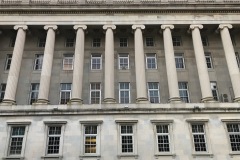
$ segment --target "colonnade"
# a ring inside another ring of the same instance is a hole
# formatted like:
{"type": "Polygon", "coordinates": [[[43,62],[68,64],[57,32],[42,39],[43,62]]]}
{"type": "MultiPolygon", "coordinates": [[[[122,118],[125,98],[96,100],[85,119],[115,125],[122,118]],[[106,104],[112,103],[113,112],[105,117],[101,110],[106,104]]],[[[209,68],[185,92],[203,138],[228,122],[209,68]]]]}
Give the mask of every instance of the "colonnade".
{"type": "MultiPolygon", "coordinates": [[[[27,25],[18,25],[13,27],[17,31],[17,35],[7,82],[7,84],[3,103],[11,104],[15,104],[15,98],[19,76],[26,35],[27,25]]],[[[47,25],[43,27],[47,31],[47,35],[40,81],[39,93],[38,97],[37,104],[48,104],[49,100],[48,98],[50,85],[52,67],[54,50],[56,25],[47,25]]],[[[145,64],[143,38],[142,30],[146,29],[144,25],[133,25],[132,28],[134,32],[135,62],[136,82],[137,95],[136,100],[137,103],[148,103],[146,83],[145,64]]],[[[84,50],[85,35],[84,31],[88,27],[85,25],[76,25],[73,27],[76,31],[76,43],[74,57],[74,65],[72,86],[72,95],[71,104],[82,104],[82,93],[84,50]]],[[[210,85],[210,81],[203,48],[200,31],[203,27],[203,25],[190,25],[192,36],[194,50],[202,95],[202,102],[214,101],[210,85]]],[[[172,40],[171,30],[174,29],[174,25],[160,25],[163,32],[164,48],[166,64],[169,93],[169,102],[181,102],[178,87],[178,81],[176,68],[175,64],[173,43],[172,40]]],[[[113,31],[117,27],[114,25],[104,25],[102,29],[106,30],[105,39],[105,82],[104,103],[115,103],[114,88],[114,35],[113,31]]],[[[225,55],[235,97],[234,98],[235,102],[240,102],[240,75],[237,63],[235,58],[235,54],[229,31],[233,26],[229,24],[220,24],[219,28],[225,55]]]]}

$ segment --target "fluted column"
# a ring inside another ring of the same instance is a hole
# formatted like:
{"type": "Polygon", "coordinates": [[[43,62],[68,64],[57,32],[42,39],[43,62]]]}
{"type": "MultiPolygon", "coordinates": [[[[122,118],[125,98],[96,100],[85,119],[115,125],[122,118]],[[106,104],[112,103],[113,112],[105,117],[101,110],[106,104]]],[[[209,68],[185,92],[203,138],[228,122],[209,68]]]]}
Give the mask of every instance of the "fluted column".
{"type": "Polygon", "coordinates": [[[78,31],[76,31],[76,42],[75,46],[74,63],[73,75],[72,90],[72,95],[71,104],[82,104],[83,100],[82,99],[82,94],[83,76],[84,58],[84,51],[85,35],[84,30],[88,29],[86,25],[76,25],[75,24],[74,29],[78,31]]]}
{"type": "Polygon", "coordinates": [[[25,25],[17,25],[13,27],[15,28],[13,29],[18,30],[17,33],[15,44],[13,52],[11,64],[8,76],[6,89],[3,101],[3,103],[11,104],[15,104],[15,99],[18,82],[21,65],[22,58],[26,36],[26,30],[29,28],[25,25]]]}
{"type": "Polygon", "coordinates": [[[194,49],[195,56],[198,73],[199,77],[200,85],[202,96],[202,102],[215,101],[212,94],[210,82],[208,71],[207,67],[206,60],[203,47],[201,37],[199,28],[200,29],[204,28],[203,27],[203,25],[190,25],[190,29],[192,32],[193,45],[194,49]]]}
{"type": "Polygon", "coordinates": [[[114,103],[116,102],[114,94],[114,36],[113,29],[116,29],[116,26],[114,25],[105,25],[104,24],[103,29],[106,30],[105,39],[105,79],[104,77],[105,81],[104,88],[105,88],[104,93],[104,102],[107,103],[114,103]]]}
{"type": "Polygon", "coordinates": [[[161,29],[163,29],[164,48],[165,53],[165,57],[167,73],[168,84],[169,92],[169,102],[180,102],[181,100],[179,95],[178,82],[177,73],[176,69],[174,52],[172,39],[171,30],[171,29],[175,29],[173,25],[161,25],[161,29]]]}
{"type": "Polygon", "coordinates": [[[143,42],[142,29],[146,29],[144,25],[134,25],[133,24],[132,29],[136,30],[134,32],[134,36],[135,54],[135,67],[136,81],[136,85],[137,95],[136,102],[141,103],[147,103],[148,101],[147,94],[146,81],[145,68],[145,64],[144,49],[143,42]]]}
{"type": "Polygon", "coordinates": [[[229,31],[232,27],[232,25],[228,24],[221,24],[219,25],[220,33],[221,37],[224,51],[225,53],[225,57],[226,59],[229,72],[232,85],[232,86],[234,93],[235,96],[234,99],[235,102],[240,102],[240,75],[239,70],[236,59],[235,54],[235,53],[231,39],[229,31]]]}
{"type": "Polygon", "coordinates": [[[40,82],[39,93],[38,97],[37,104],[45,104],[49,103],[48,97],[49,93],[50,84],[52,67],[53,58],[55,41],[55,31],[57,28],[57,26],[55,25],[48,25],[44,26],[44,29],[47,30],[46,44],[45,45],[44,55],[42,68],[40,82]]]}

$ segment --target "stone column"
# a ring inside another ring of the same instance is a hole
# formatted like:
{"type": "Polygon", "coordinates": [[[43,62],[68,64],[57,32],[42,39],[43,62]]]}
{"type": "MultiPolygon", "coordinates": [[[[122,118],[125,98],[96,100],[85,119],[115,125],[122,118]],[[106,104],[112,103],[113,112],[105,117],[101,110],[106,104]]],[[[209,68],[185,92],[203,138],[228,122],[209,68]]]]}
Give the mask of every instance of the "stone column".
{"type": "Polygon", "coordinates": [[[224,51],[225,53],[225,57],[226,59],[229,72],[232,85],[232,86],[234,93],[235,96],[234,99],[235,102],[240,102],[240,75],[238,66],[236,60],[235,53],[231,39],[229,31],[232,27],[232,25],[228,24],[221,24],[219,25],[220,33],[221,37],[224,51]]]}
{"type": "Polygon", "coordinates": [[[116,29],[116,26],[114,25],[105,25],[104,24],[103,29],[106,30],[105,43],[105,80],[104,84],[105,88],[104,93],[104,100],[102,100],[106,103],[114,103],[116,102],[114,94],[114,36],[113,29],[116,29]]]}
{"type": "Polygon", "coordinates": [[[73,77],[72,90],[72,95],[71,104],[82,104],[83,100],[82,99],[82,95],[83,77],[84,57],[84,51],[85,35],[84,30],[88,29],[86,25],[76,25],[73,27],[76,31],[77,29],[76,36],[76,42],[75,46],[74,63],[73,77]]]}
{"type": "Polygon", "coordinates": [[[167,73],[168,84],[169,92],[169,102],[181,102],[180,96],[179,95],[178,82],[177,73],[176,69],[174,52],[172,39],[171,30],[171,29],[175,29],[173,25],[161,25],[161,29],[163,29],[164,48],[165,53],[165,57],[167,73]]]}
{"type": "Polygon", "coordinates": [[[18,30],[17,33],[15,44],[13,52],[11,64],[8,76],[6,89],[3,101],[3,103],[10,104],[10,105],[15,104],[15,99],[18,82],[21,65],[22,58],[26,36],[26,30],[29,28],[25,25],[17,25],[13,27],[15,28],[13,29],[18,30]]]}
{"type": "Polygon", "coordinates": [[[201,37],[199,28],[200,29],[204,28],[203,27],[203,25],[190,25],[190,29],[192,32],[193,45],[194,49],[195,56],[197,67],[199,77],[200,85],[202,96],[202,102],[215,101],[212,94],[210,82],[206,60],[203,47],[201,37]]]}
{"type": "Polygon", "coordinates": [[[134,25],[133,24],[132,29],[136,30],[134,32],[134,36],[135,54],[135,65],[136,81],[136,85],[137,95],[136,102],[141,103],[148,103],[146,83],[145,66],[144,48],[143,43],[142,29],[146,29],[144,25],[134,25]]]}
{"type": "Polygon", "coordinates": [[[47,34],[45,47],[43,61],[42,69],[41,74],[40,82],[39,93],[38,97],[37,104],[48,104],[49,102],[48,98],[50,86],[51,75],[53,58],[55,41],[55,31],[57,28],[57,26],[55,25],[48,25],[44,26],[44,29],[47,30],[47,34]]]}

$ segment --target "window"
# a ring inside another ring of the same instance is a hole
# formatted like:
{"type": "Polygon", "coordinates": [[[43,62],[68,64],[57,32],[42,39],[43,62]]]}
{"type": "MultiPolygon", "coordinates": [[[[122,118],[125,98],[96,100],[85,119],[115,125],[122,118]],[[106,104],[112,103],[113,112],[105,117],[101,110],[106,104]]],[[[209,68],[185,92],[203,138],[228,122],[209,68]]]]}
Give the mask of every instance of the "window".
{"type": "Polygon", "coordinates": [[[91,69],[94,70],[100,70],[102,66],[101,67],[102,59],[101,54],[97,53],[93,53],[91,56],[91,69]]]}
{"type": "Polygon", "coordinates": [[[43,54],[37,54],[35,55],[34,66],[34,70],[42,70],[43,58],[43,54]]]}
{"type": "Polygon", "coordinates": [[[74,47],[75,39],[73,38],[67,38],[66,41],[65,46],[68,47],[74,47]]]}
{"type": "Polygon", "coordinates": [[[128,39],[126,38],[120,38],[120,47],[128,47],[128,39]]]}
{"type": "Polygon", "coordinates": [[[129,69],[129,54],[127,53],[120,53],[119,56],[119,69],[123,70],[128,69],[129,69]]]}
{"type": "Polygon", "coordinates": [[[12,37],[10,40],[9,48],[10,47],[14,47],[15,45],[16,37],[12,37]]]}
{"type": "Polygon", "coordinates": [[[101,101],[101,84],[99,83],[91,83],[90,86],[90,104],[99,104],[101,101]]]}
{"type": "Polygon", "coordinates": [[[173,45],[174,46],[181,46],[182,45],[181,42],[181,37],[179,36],[174,36],[172,37],[173,45]]]}
{"type": "Polygon", "coordinates": [[[125,103],[130,103],[130,83],[128,82],[120,82],[119,85],[119,103],[123,103],[127,104],[125,103]]]}
{"type": "Polygon", "coordinates": [[[38,97],[39,87],[39,83],[33,83],[31,84],[30,93],[30,102],[29,103],[31,104],[37,101],[38,97]]]}
{"type": "Polygon", "coordinates": [[[154,53],[150,53],[146,54],[146,66],[147,64],[146,68],[149,69],[157,69],[156,56],[156,54],[154,53]]]}
{"type": "Polygon", "coordinates": [[[179,82],[178,84],[179,88],[179,92],[181,100],[186,103],[189,103],[190,102],[189,99],[188,87],[188,83],[186,82],[179,82]]]}
{"type": "Polygon", "coordinates": [[[152,103],[158,103],[160,102],[159,91],[159,83],[157,82],[148,82],[148,93],[149,101],[152,103]]]}
{"type": "Polygon", "coordinates": [[[206,134],[205,131],[204,124],[191,124],[192,134],[194,146],[194,148],[196,152],[206,152],[207,150],[206,134]]]}
{"type": "Polygon", "coordinates": [[[67,101],[68,103],[71,97],[71,83],[61,83],[60,98],[60,104],[67,104],[67,101]]]}
{"type": "Polygon", "coordinates": [[[183,54],[179,53],[181,54],[175,54],[175,60],[176,68],[179,69],[184,69],[185,67],[183,54]]]}
{"type": "Polygon", "coordinates": [[[9,70],[11,65],[12,58],[12,54],[7,54],[7,56],[5,64],[5,70],[9,70]]]}
{"type": "Polygon", "coordinates": [[[145,42],[146,42],[146,46],[149,47],[155,46],[154,45],[154,39],[151,37],[146,37],[145,42]]]}
{"type": "Polygon", "coordinates": [[[47,38],[39,38],[38,45],[38,47],[45,47],[46,39],[47,38]]]}
{"type": "Polygon", "coordinates": [[[92,47],[100,47],[101,45],[101,39],[99,38],[93,38],[92,45],[92,47]]]}
{"type": "Polygon", "coordinates": [[[63,70],[73,70],[73,54],[64,54],[63,57],[64,55],[63,60],[63,70]]]}
{"type": "Polygon", "coordinates": [[[236,45],[235,37],[232,35],[230,35],[233,46],[237,46],[236,45]]]}
{"type": "Polygon", "coordinates": [[[0,102],[2,102],[4,98],[6,88],[6,84],[4,83],[2,83],[0,87],[0,102]]]}
{"type": "Polygon", "coordinates": [[[133,151],[133,126],[131,125],[123,125],[119,126],[121,127],[121,145],[122,153],[132,153],[133,151]]]}
{"type": "Polygon", "coordinates": [[[168,124],[160,124],[156,125],[156,130],[157,140],[158,148],[158,152],[170,152],[170,141],[169,126],[168,124]]]}
{"type": "Polygon", "coordinates": [[[203,36],[201,37],[203,46],[209,46],[208,40],[207,36],[203,36]]]}
{"type": "Polygon", "coordinates": [[[205,57],[208,70],[209,69],[213,68],[212,60],[211,55],[210,53],[205,53],[205,57]]]}
{"type": "Polygon", "coordinates": [[[229,137],[231,148],[232,151],[240,151],[240,124],[236,123],[230,123],[228,124],[227,125],[227,129],[229,137]]]}
{"type": "Polygon", "coordinates": [[[236,58],[237,63],[239,68],[240,68],[240,54],[237,52],[235,52],[236,58]]]}
{"type": "Polygon", "coordinates": [[[212,92],[213,96],[213,97],[217,102],[218,100],[218,93],[217,86],[216,82],[210,82],[212,92]]]}

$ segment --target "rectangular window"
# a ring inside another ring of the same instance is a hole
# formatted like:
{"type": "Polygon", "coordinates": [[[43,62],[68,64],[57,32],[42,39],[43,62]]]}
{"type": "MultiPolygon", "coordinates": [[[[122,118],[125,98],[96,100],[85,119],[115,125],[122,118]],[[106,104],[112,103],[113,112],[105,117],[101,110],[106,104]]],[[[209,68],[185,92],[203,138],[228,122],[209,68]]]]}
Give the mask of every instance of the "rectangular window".
{"type": "Polygon", "coordinates": [[[170,140],[169,125],[167,124],[158,124],[157,123],[156,128],[157,144],[158,152],[170,152],[170,140]]]}
{"type": "Polygon", "coordinates": [[[174,36],[172,37],[173,45],[174,46],[181,46],[182,45],[181,42],[181,37],[179,36],[174,36]]]}
{"type": "Polygon", "coordinates": [[[154,53],[147,53],[146,56],[146,68],[149,69],[157,69],[157,65],[156,54],[154,53]]]}
{"type": "Polygon", "coordinates": [[[84,153],[89,154],[97,153],[97,145],[99,145],[98,142],[99,141],[98,138],[98,125],[84,125],[84,153]]]}
{"type": "Polygon", "coordinates": [[[239,68],[240,68],[240,54],[237,52],[235,52],[236,58],[237,63],[239,68]]]}
{"type": "Polygon", "coordinates": [[[23,142],[25,133],[25,126],[13,126],[12,128],[11,126],[11,131],[10,140],[9,147],[8,151],[9,151],[8,155],[21,155],[22,150],[23,146],[23,142]]]}
{"type": "Polygon", "coordinates": [[[175,54],[175,60],[176,68],[179,69],[184,69],[185,67],[184,58],[183,54],[180,53],[178,54],[179,53],[175,54]]]}
{"type": "Polygon", "coordinates": [[[38,47],[45,47],[46,39],[47,38],[39,38],[38,45],[38,47]]]}
{"type": "Polygon", "coordinates": [[[231,147],[232,151],[240,151],[240,124],[234,123],[230,123],[228,124],[227,125],[227,129],[229,137],[231,147]]]}
{"type": "Polygon", "coordinates": [[[121,152],[124,153],[133,153],[134,147],[133,149],[134,145],[133,130],[133,125],[122,125],[120,126],[121,130],[121,152]]]}
{"type": "Polygon", "coordinates": [[[60,146],[61,137],[62,133],[61,135],[62,126],[56,125],[58,126],[48,126],[47,144],[47,154],[59,154],[60,146]]]}
{"type": "Polygon", "coordinates": [[[120,82],[119,85],[119,103],[126,103],[124,104],[130,103],[130,83],[128,82],[120,82]]]}
{"type": "Polygon", "coordinates": [[[207,151],[207,147],[206,136],[205,131],[204,124],[191,124],[192,134],[194,146],[195,151],[198,152],[205,152],[207,151]]]}
{"type": "Polygon", "coordinates": [[[101,54],[97,53],[93,53],[91,56],[91,69],[94,70],[100,70],[102,67],[101,62],[102,64],[102,58],[101,54]]]}
{"type": "Polygon", "coordinates": [[[31,84],[30,93],[30,99],[29,103],[31,104],[37,101],[38,97],[39,87],[39,83],[33,83],[31,84]]]}
{"type": "Polygon", "coordinates": [[[154,45],[154,41],[153,37],[146,37],[145,42],[147,47],[153,47],[154,45]]]}
{"type": "Polygon", "coordinates": [[[213,68],[213,65],[211,55],[210,53],[205,53],[205,57],[208,70],[209,69],[213,68]]]}
{"type": "Polygon", "coordinates": [[[101,84],[99,83],[91,83],[90,86],[90,104],[100,104],[101,100],[101,84]]]}
{"type": "Polygon", "coordinates": [[[10,47],[14,47],[15,45],[16,37],[12,37],[10,40],[9,48],[10,47]]]}
{"type": "Polygon", "coordinates": [[[218,91],[216,82],[210,82],[212,93],[215,100],[218,101],[218,91]]]}
{"type": "Polygon", "coordinates": [[[203,46],[209,46],[209,44],[207,36],[203,36],[201,37],[203,46]]]}
{"type": "Polygon", "coordinates": [[[235,37],[232,35],[230,35],[233,46],[237,46],[236,45],[235,37]]]}
{"type": "Polygon", "coordinates": [[[0,87],[0,102],[2,102],[4,98],[6,88],[6,84],[4,83],[2,83],[0,87]]]}
{"type": "Polygon", "coordinates": [[[92,43],[92,47],[100,47],[101,45],[101,39],[99,38],[93,38],[92,43]]]}
{"type": "Polygon", "coordinates": [[[179,88],[179,92],[181,100],[186,103],[189,103],[190,102],[189,99],[188,87],[188,83],[186,82],[179,82],[178,84],[179,88]]]}
{"type": "Polygon", "coordinates": [[[128,38],[120,38],[120,47],[128,47],[128,38]]]}
{"type": "Polygon", "coordinates": [[[71,97],[71,85],[73,84],[69,83],[61,83],[60,98],[60,104],[67,104],[67,101],[68,103],[71,97]]]}
{"type": "Polygon", "coordinates": [[[75,39],[73,38],[67,38],[65,44],[66,47],[74,47],[75,39]]]}
{"type": "Polygon", "coordinates": [[[129,69],[129,54],[127,53],[120,53],[118,59],[119,57],[119,68],[120,70],[124,70],[129,69]]]}
{"type": "Polygon", "coordinates": [[[7,54],[7,56],[5,64],[5,70],[9,70],[11,65],[12,58],[12,54],[7,54]]]}
{"type": "Polygon", "coordinates": [[[73,60],[74,62],[73,58],[73,54],[64,54],[63,57],[63,70],[73,70],[73,60]]]}
{"type": "Polygon", "coordinates": [[[157,82],[148,82],[148,93],[149,101],[152,103],[158,103],[160,102],[159,91],[159,83],[157,82]]]}
{"type": "Polygon", "coordinates": [[[43,58],[43,54],[37,54],[35,55],[34,66],[34,70],[42,70],[43,58]]]}

